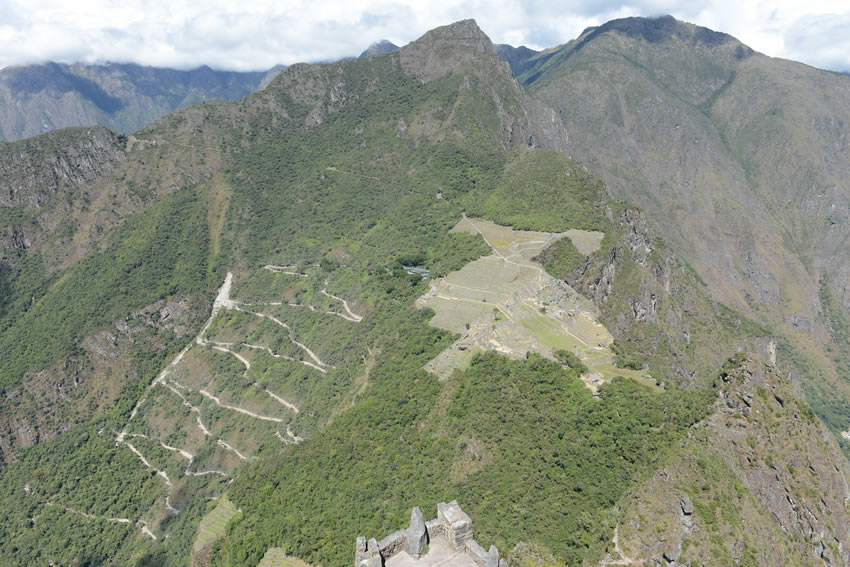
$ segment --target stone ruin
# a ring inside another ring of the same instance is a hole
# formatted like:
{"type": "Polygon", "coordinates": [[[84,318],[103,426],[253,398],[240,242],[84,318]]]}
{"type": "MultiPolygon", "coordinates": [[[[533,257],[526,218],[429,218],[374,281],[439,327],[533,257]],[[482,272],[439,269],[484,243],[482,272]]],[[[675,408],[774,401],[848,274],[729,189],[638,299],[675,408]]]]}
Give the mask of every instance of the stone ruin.
{"type": "MultiPolygon", "coordinates": [[[[454,553],[463,555],[463,564],[481,567],[507,567],[507,562],[499,557],[498,549],[492,545],[487,551],[473,539],[471,518],[460,508],[456,500],[449,503],[438,503],[437,508],[437,518],[425,522],[421,511],[417,506],[412,509],[409,527],[395,532],[380,541],[358,537],[356,543],[355,567],[382,567],[394,556],[403,551],[416,562],[421,558],[426,546],[436,538],[443,538],[454,553]]],[[[440,563],[449,567],[453,563],[440,563]]],[[[428,564],[423,559],[422,564],[428,564]]]]}

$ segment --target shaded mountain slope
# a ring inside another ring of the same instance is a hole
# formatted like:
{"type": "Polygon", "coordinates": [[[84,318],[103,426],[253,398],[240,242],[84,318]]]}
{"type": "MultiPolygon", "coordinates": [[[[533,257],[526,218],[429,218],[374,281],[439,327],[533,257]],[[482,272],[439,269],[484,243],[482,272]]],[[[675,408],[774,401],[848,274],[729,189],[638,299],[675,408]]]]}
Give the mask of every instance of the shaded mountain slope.
{"type": "Polygon", "coordinates": [[[376,55],[380,55],[392,52],[398,50],[400,47],[387,40],[380,40],[371,45],[358,56],[358,58],[364,58],[376,55]]]}
{"type": "Polygon", "coordinates": [[[5,67],[0,73],[0,140],[12,141],[56,129],[73,126],[103,125],[117,132],[130,133],[179,108],[209,100],[235,100],[262,88],[280,68],[264,72],[233,72],[217,71],[204,67],[189,71],[140,66],[135,64],[114,64],[97,65],[48,63],[39,65],[5,67]]]}

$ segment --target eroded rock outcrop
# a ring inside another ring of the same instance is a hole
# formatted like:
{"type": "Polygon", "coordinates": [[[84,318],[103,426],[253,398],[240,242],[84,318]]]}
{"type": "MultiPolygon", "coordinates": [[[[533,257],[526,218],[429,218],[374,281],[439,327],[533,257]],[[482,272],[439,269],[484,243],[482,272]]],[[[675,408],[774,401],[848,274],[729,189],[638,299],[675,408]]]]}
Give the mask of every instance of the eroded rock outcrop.
{"type": "Polygon", "coordinates": [[[650,565],[709,565],[730,557],[738,563],[779,566],[795,564],[847,565],[850,560],[850,512],[846,503],[850,493],[850,468],[831,434],[796,393],[794,386],[770,364],[742,354],[729,361],[720,375],[716,412],[696,426],[677,453],[635,493],[619,527],[619,543],[626,557],[650,565]]]}

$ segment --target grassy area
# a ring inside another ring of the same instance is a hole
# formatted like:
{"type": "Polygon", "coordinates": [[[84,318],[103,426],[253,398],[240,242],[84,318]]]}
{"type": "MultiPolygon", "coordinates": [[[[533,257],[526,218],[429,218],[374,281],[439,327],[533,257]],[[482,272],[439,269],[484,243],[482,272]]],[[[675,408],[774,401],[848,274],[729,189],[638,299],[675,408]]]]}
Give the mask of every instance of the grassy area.
{"type": "Polygon", "coordinates": [[[193,550],[197,552],[212,544],[216,540],[224,536],[227,523],[240,514],[235,505],[228,499],[226,495],[222,495],[218,500],[217,505],[209,513],[204,516],[199,525],[197,536],[193,544],[193,550]]]}

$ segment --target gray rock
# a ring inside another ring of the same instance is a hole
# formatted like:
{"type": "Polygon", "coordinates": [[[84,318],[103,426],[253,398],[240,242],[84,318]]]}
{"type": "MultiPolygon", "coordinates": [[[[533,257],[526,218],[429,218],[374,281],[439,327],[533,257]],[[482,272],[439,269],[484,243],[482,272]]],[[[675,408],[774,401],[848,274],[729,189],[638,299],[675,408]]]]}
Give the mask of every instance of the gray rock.
{"type": "Polygon", "coordinates": [[[688,496],[684,496],[681,500],[681,510],[684,515],[691,515],[694,511],[694,507],[688,496]]]}
{"type": "Polygon", "coordinates": [[[438,503],[438,517],[443,525],[445,534],[455,550],[460,551],[464,550],[466,541],[473,538],[471,520],[467,514],[460,508],[456,501],[448,503],[438,503]]]}
{"type": "Polygon", "coordinates": [[[421,511],[418,507],[414,507],[411,514],[410,524],[407,530],[407,553],[413,557],[418,558],[427,542],[428,535],[426,530],[426,526],[421,511]]]}
{"type": "Polygon", "coordinates": [[[498,549],[493,545],[491,545],[488,551],[484,565],[484,567],[499,567],[500,560],[499,555],[498,549]]]}

